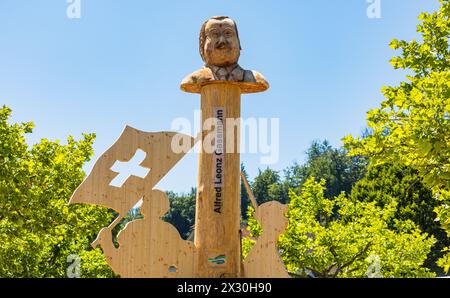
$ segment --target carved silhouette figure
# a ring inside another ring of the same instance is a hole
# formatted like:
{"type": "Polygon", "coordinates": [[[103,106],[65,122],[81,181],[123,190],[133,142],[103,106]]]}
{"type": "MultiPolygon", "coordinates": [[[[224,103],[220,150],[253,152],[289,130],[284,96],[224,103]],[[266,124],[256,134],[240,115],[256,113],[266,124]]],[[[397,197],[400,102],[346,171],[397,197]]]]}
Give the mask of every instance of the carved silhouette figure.
{"type": "Polygon", "coordinates": [[[108,263],[115,272],[123,277],[193,277],[194,249],[191,243],[182,240],[177,230],[171,225],[162,221],[161,217],[169,210],[169,203],[165,193],[152,189],[184,155],[186,151],[173,150],[180,147],[190,149],[197,140],[189,136],[172,132],[161,132],[153,133],[140,131],[131,127],[127,126],[117,141],[104,153],[100,156],[91,172],[76,190],[70,200],[69,204],[83,203],[99,205],[115,210],[120,214],[108,227],[101,230],[93,246],[101,245],[108,263]],[[138,149],[144,151],[146,156],[139,166],[150,170],[145,177],[131,176],[119,187],[109,185],[119,174],[111,169],[116,161],[129,162],[135,154],[138,149]],[[142,212],[145,219],[130,222],[118,235],[119,248],[114,247],[112,239],[112,231],[115,227],[141,198],[143,198],[142,212]]]}
{"type": "Polygon", "coordinates": [[[279,236],[285,231],[289,220],[284,215],[287,211],[287,205],[284,205],[277,201],[271,201],[258,206],[253,194],[244,175],[241,174],[245,186],[255,208],[254,217],[262,227],[262,234],[257,240],[244,261],[244,277],[251,278],[288,278],[289,276],[283,262],[280,257],[276,245],[279,236]]]}
{"type": "Polygon", "coordinates": [[[277,201],[270,201],[258,207],[257,208],[254,214],[255,219],[259,222],[263,230],[262,234],[257,240],[255,244],[244,261],[244,267],[245,277],[250,278],[288,278],[289,276],[285,268],[284,264],[279,255],[277,249],[276,244],[279,237],[287,227],[288,221],[284,215],[287,210],[287,206],[282,204],[277,201]]]}
{"type": "Polygon", "coordinates": [[[135,278],[162,277],[194,277],[194,256],[195,250],[192,242],[183,240],[174,226],[160,219],[169,211],[169,200],[164,192],[158,190],[154,190],[144,196],[141,212],[145,218],[129,222],[121,232],[116,236],[120,247],[115,247],[112,240],[112,230],[110,227],[102,229],[92,246],[100,245],[104,252],[108,263],[114,271],[122,277],[135,278]]]}

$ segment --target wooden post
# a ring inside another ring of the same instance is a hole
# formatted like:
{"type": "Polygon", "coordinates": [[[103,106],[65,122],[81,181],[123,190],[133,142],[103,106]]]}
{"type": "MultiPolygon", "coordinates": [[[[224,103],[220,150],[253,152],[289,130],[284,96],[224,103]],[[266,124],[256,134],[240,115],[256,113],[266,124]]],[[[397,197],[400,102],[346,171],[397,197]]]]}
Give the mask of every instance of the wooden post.
{"type": "Polygon", "coordinates": [[[268,89],[269,85],[263,76],[258,72],[241,68],[238,63],[241,47],[236,23],[230,18],[223,16],[209,18],[201,27],[199,39],[199,51],[205,66],[185,77],[181,83],[181,89],[186,92],[201,94],[202,127],[201,148],[199,162],[198,186],[196,201],[195,245],[197,252],[196,268],[198,277],[242,277],[241,266],[240,221],[240,163],[239,148],[240,104],[241,94],[262,92],[268,89]],[[217,119],[215,127],[211,127],[211,119],[217,119]],[[211,142],[215,150],[211,150],[211,142]]]}
{"type": "Polygon", "coordinates": [[[240,109],[241,89],[236,84],[219,83],[206,85],[201,89],[202,135],[201,144],[202,148],[199,158],[199,167],[198,186],[196,202],[196,218],[195,245],[198,249],[198,277],[240,277],[241,258],[240,251],[240,162],[239,149],[239,126],[229,125],[232,120],[240,119],[240,109]],[[210,129],[211,119],[216,119],[216,125],[210,129]],[[214,152],[208,148],[213,143],[214,152]]]}

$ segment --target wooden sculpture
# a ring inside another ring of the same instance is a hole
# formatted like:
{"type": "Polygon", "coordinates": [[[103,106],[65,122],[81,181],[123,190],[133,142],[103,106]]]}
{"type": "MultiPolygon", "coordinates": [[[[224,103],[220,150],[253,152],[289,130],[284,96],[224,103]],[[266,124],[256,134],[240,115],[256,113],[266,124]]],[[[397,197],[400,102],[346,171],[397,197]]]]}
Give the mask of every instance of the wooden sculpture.
{"type": "Polygon", "coordinates": [[[287,205],[284,205],[277,201],[270,201],[258,206],[255,198],[244,175],[240,174],[255,210],[254,217],[262,228],[262,234],[257,240],[244,261],[244,277],[251,278],[288,278],[289,276],[283,262],[280,257],[277,250],[276,244],[279,237],[285,230],[289,221],[284,215],[287,211],[287,205]]]}
{"type": "Polygon", "coordinates": [[[199,43],[200,55],[205,63],[205,67],[187,76],[181,83],[181,90],[188,92],[201,94],[202,129],[201,150],[199,158],[199,169],[196,204],[196,215],[195,244],[198,249],[197,260],[199,277],[241,277],[240,232],[240,168],[239,142],[240,122],[240,104],[241,94],[260,92],[267,90],[269,85],[262,75],[255,71],[244,70],[238,64],[241,47],[236,23],[229,17],[212,17],[204,23],[200,31],[199,43]],[[216,123],[212,128],[206,125],[210,119],[217,119],[216,123]],[[209,148],[211,134],[214,135],[213,149],[209,148]]]}
{"type": "Polygon", "coordinates": [[[241,94],[263,92],[269,88],[269,84],[259,72],[242,69],[238,63],[241,47],[236,23],[228,17],[213,17],[204,23],[200,32],[200,54],[205,64],[203,68],[187,76],[181,83],[181,89],[186,92],[201,94],[202,130],[198,138],[170,132],[147,133],[127,126],[118,140],[96,162],[91,172],[73,194],[70,203],[84,203],[100,205],[115,210],[119,215],[109,226],[102,229],[92,245],[101,247],[111,268],[122,277],[283,277],[287,276],[276,249],[276,240],[285,227],[284,206],[276,202],[270,202],[256,208],[255,216],[265,230],[242,267],[240,232],[240,157],[239,153],[240,111],[241,94]],[[174,144],[189,149],[198,141],[202,142],[200,148],[194,243],[183,240],[175,228],[161,219],[169,209],[169,202],[164,192],[153,188],[183,156],[187,151],[174,150],[174,144]],[[146,155],[140,166],[149,170],[145,177],[130,176],[121,186],[111,185],[118,173],[112,170],[115,162],[129,162],[140,148],[146,155]],[[112,231],[123,218],[142,199],[141,212],[145,218],[129,222],[117,236],[118,247],[113,244],[112,231]]]}
{"type": "Polygon", "coordinates": [[[169,203],[165,193],[152,189],[186,153],[175,153],[173,149],[173,142],[188,141],[185,145],[191,148],[195,142],[194,138],[170,132],[149,133],[140,131],[127,126],[118,140],[96,162],[91,172],[74,193],[69,203],[84,203],[100,205],[114,210],[120,214],[110,226],[101,230],[93,246],[99,245],[103,250],[108,263],[114,271],[123,277],[194,277],[194,248],[191,242],[182,240],[177,230],[171,225],[162,221],[161,217],[169,210],[169,203]],[[139,148],[147,154],[141,166],[150,170],[144,178],[133,176],[129,177],[121,187],[111,186],[111,181],[119,174],[111,170],[116,161],[129,161],[139,148]],[[129,223],[118,235],[119,248],[113,246],[112,232],[114,228],[138,202],[142,198],[142,212],[144,219],[137,220],[129,223]]]}
{"type": "Polygon", "coordinates": [[[123,277],[143,278],[148,277],[190,277],[194,276],[194,256],[195,250],[192,242],[183,240],[175,227],[170,224],[163,221],[161,217],[167,213],[169,209],[169,200],[164,192],[158,190],[154,190],[149,193],[144,195],[141,212],[145,217],[128,223],[125,227],[118,235],[119,248],[115,247],[112,240],[112,231],[110,227],[102,229],[92,246],[100,245],[104,252],[108,263],[114,271],[123,277]]]}

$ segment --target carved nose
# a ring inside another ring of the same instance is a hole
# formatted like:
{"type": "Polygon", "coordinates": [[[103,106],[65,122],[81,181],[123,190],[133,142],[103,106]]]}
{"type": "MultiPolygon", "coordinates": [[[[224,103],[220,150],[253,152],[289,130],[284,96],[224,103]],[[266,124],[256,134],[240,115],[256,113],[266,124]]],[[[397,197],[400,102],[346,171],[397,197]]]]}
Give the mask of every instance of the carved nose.
{"type": "Polygon", "coordinates": [[[217,44],[217,48],[222,48],[226,46],[227,44],[226,39],[222,36],[220,36],[220,37],[217,44]]]}

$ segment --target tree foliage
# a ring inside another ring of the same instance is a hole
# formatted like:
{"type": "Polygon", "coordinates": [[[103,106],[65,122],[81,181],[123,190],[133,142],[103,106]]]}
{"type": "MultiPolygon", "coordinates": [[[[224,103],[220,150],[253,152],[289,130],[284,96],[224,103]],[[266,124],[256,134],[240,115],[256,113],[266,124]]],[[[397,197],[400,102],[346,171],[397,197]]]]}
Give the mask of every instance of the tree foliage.
{"type": "Polygon", "coordinates": [[[269,201],[276,200],[285,203],[289,203],[289,190],[299,193],[304,183],[311,177],[315,177],[319,181],[323,178],[326,182],[325,197],[332,198],[343,192],[349,193],[355,183],[364,177],[367,165],[367,159],[359,156],[352,157],[348,156],[347,151],[342,148],[333,148],[326,139],[323,141],[314,141],[308,149],[306,153],[307,157],[304,164],[295,163],[291,166],[285,168],[282,176],[279,172],[269,168],[259,172],[251,184],[253,192],[259,204],[269,201]]]}
{"type": "Polygon", "coordinates": [[[280,174],[276,171],[269,168],[267,168],[263,171],[259,170],[258,174],[251,185],[252,190],[259,206],[265,202],[274,200],[279,201],[282,203],[286,203],[288,200],[287,190],[284,187],[280,174]]]}
{"type": "Polygon", "coordinates": [[[279,246],[283,260],[291,273],[301,276],[312,274],[316,277],[366,277],[370,276],[385,277],[429,277],[435,275],[422,265],[435,240],[419,230],[417,226],[410,220],[399,220],[395,218],[397,203],[393,201],[382,208],[377,206],[375,202],[363,202],[349,198],[343,193],[331,200],[324,197],[324,179],[319,184],[312,178],[305,182],[300,196],[292,192],[288,212],[289,224],[285,233],[280,237],[279,246]],[[396,230],[391,229],[390,226],[395,226],[396,230]]]}
{"type": "Polygon", "coordinates": [[[333,148],[327,140],[320,142],[315,140],[307,151],[307,161],[302,165],[296,163],[292,166],[284,170],[286,189],[291,189],[298,193],[301,189],[303,185],[310,177],[314,177],[319,181],[323,179],[326,181],[325,197],[332,198],[338,195],[342,192],[350,193],[353,186],[356,182],[363,178],[367,167],[367,162],[365,158],[357,156],[353,157],[348,156],[347,151],[342,148],[333,148]]]}
{"type": "MultiPolygon", "coordinates": [[[[240,190],[241,200],[240,208],[241,210],[241,217],[243,221],[247,221],[248,217],[248,211],[250,206],[251,208],[251,201],[247,192],[247,190],[244,184],[243,179],[241,179],[240,184],[241,192],[240,190]]],[[[247,180],[248,182],[248,175],[243,164],[241,164],[241,171],[247,180]]]]}
{"type": "MultiPolygon", "coordinates": [[[[395,50],[401,50],[401,55],[394,57],[391,61],[392,67],[408,70],[413,74],[407,76],[407,81],[403,82],[398,86],[392,87],[384,87],[382,91],[385,97],[380,107],[367,112],[367,122],[371,133],[363,138],[356,139],[351,136],[344,137],[344,142],[352,155],[362,155],[369,156],[374,165],[385,163],[404,165],[413,167],[419,172],[428,186],[432,188],[442,203],[436,210],[443,227],[450,233],[449,227],[450,223],[450,198],[448,194],[450,187],[450,48],[449,44],[450,30],[450,2],[446,0],[440,0],[441,6],[439,10],[433,13],[423,13],[419,16],[420,24],[416,27],[422,41],[414,40],[410,42],[394,39],[391,43],[391,47],[395,50]]],[[[439,262],[447,271],[450,267],[449,256],[439,262]]]]}
{"type": "Polygon", "coordinates": [[[170,203],[170,210],[163,218],[165,221],[170,223],[175,226],[180,233],[183,239],[187,239],[190,235],[194,228],[195,223],[196,189],[192,188],[188,194],[177,194],[173,192],[167,192],[170,203]]]}
{"type": "Polygon", "coordinates": [[[253,207],[249,206],[247,213],[248,223],[247,229],[250,231],[250,235],[247,237],[243,237],[241,242],[242,248],[242,257],[245,259],[253,246],[256,242],[256,240],[262,233],[262,229],[257,220],[253,217],[255,210],[253,207]]]}
{"type": "Polygon", "coordinates": [[[351,198],[357,200],[365,202],[376,202],[376,205],[383,208],[393,202],[396,202],[397,206],[394,217],[400,220],[412,220],[420,229],[420,230],[434,236],[437,241],[434,245],[425,263],[426,267],[440,274],[441,272],[436,265],[437,260],[443,256],[442,251],[446,246],[450,245],[450,240],[437,221],[437,216],[434,210],[439,205],[438,201],[433,199],[433,194],[430,188],[425,185],[417,171],[409,167],[392,165],[385,164],[385,165],[369,167],[368,171],[365,177],[354,185],[351,194],[351,198]]]}
{"type": "Polygon", "coordinates": [[[111,216],[108,210],[99,207],[76,205],[68,206],[68,200],[75,189],[81,182],[84,176],[82,166],[92,155],[93,134],[85,134],[79,142],[70,137],[65,145],[45,139],[30,148],[26,143],[25,135],[32,133],[33,123],[17,123],[10,125],[8,121],[12,111],[4,106],[0,111],[0,277],[65,277],[68,266],[67,257],[74,254],[81,258],[81,277],[110,277],[114,275],[107,265],[100,250],[90,250],[90,244],[100,229],[109,223],[111,216]]]}

